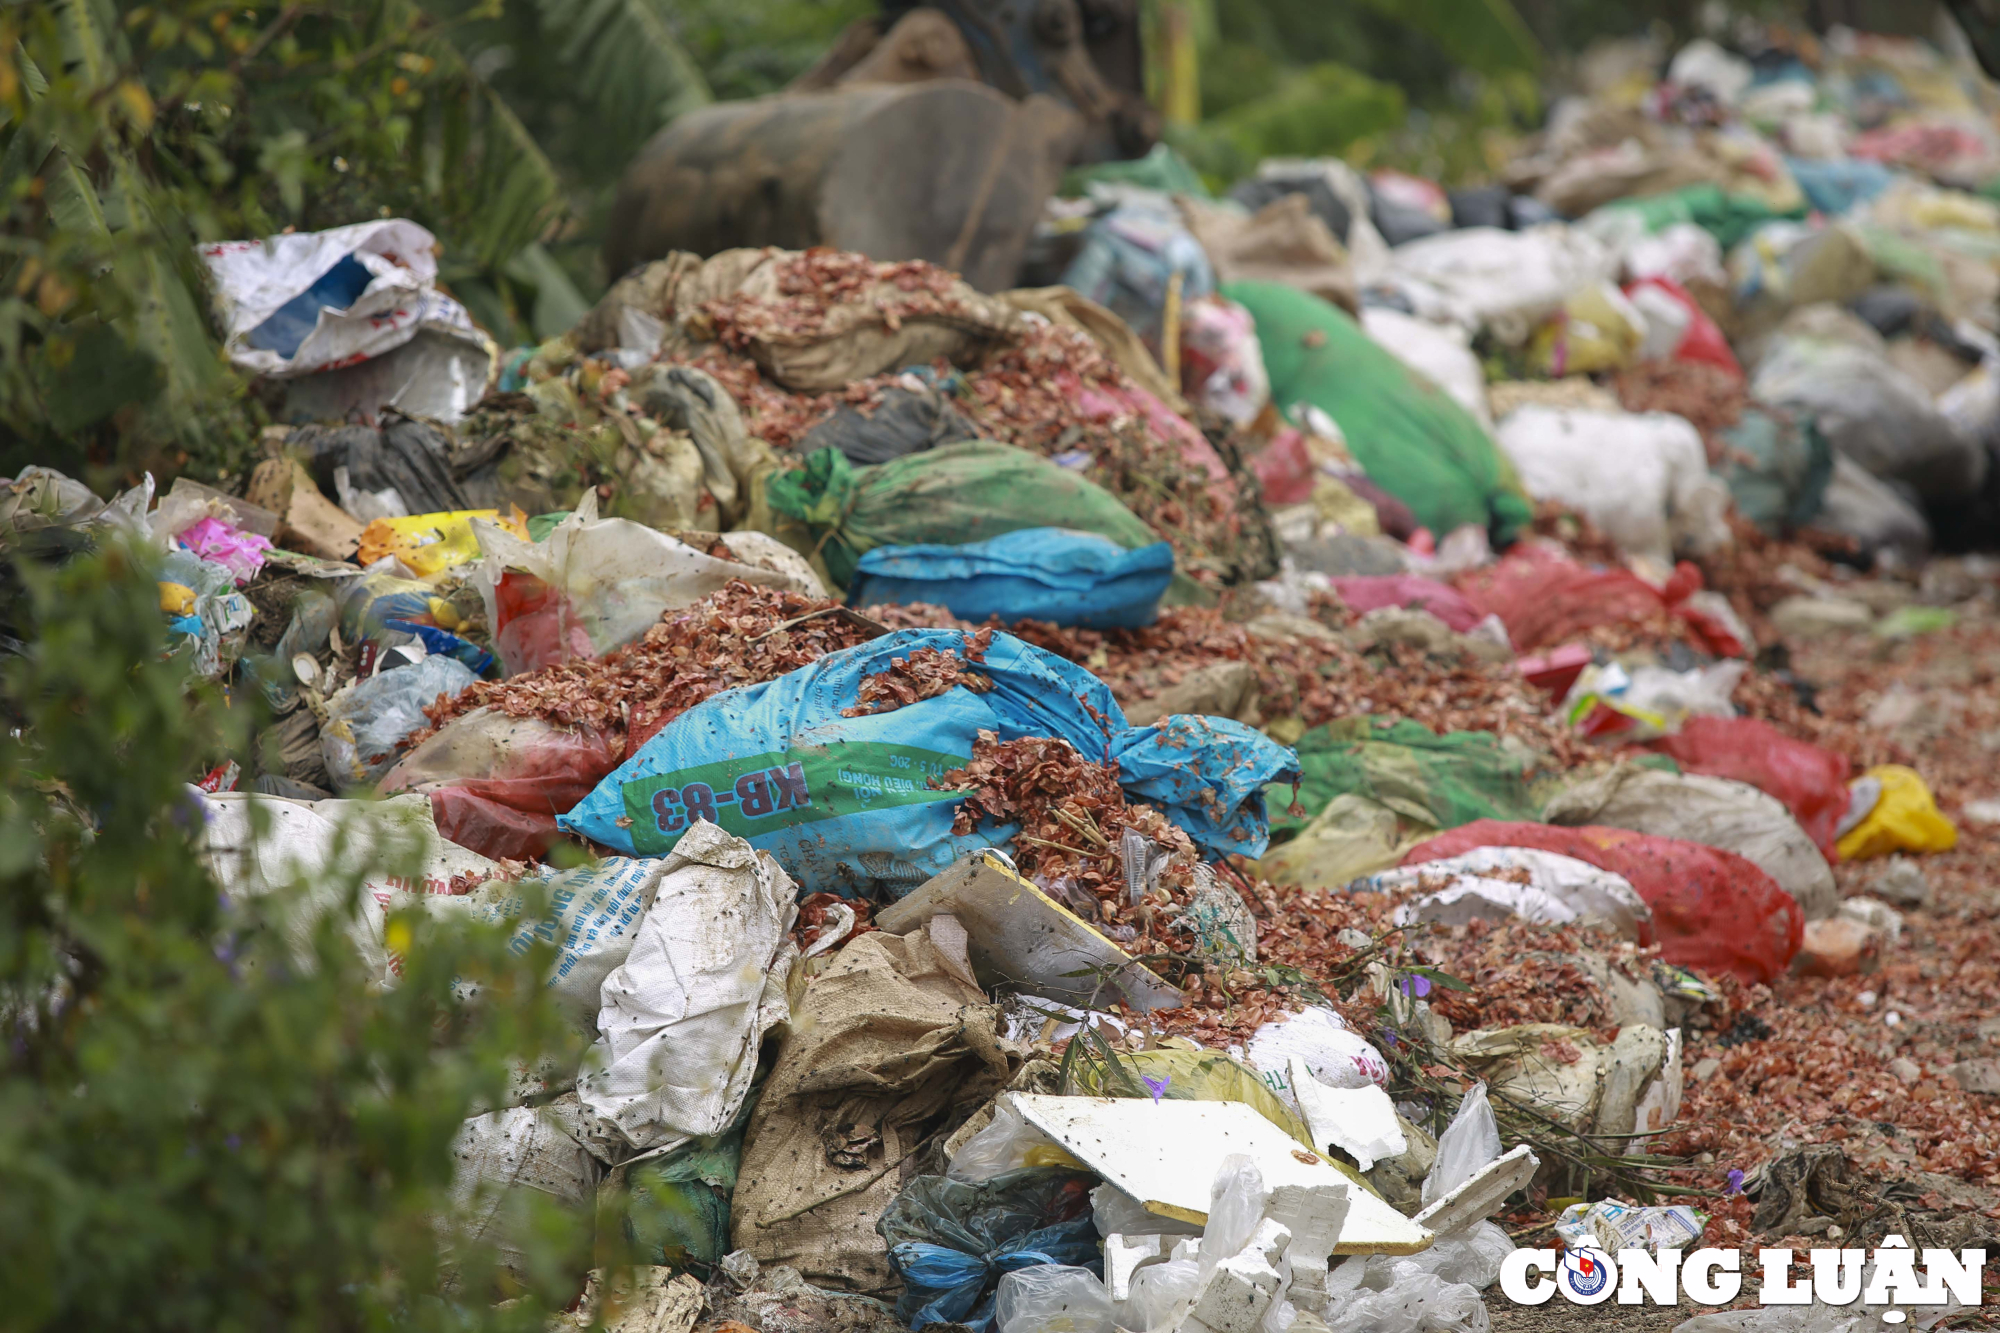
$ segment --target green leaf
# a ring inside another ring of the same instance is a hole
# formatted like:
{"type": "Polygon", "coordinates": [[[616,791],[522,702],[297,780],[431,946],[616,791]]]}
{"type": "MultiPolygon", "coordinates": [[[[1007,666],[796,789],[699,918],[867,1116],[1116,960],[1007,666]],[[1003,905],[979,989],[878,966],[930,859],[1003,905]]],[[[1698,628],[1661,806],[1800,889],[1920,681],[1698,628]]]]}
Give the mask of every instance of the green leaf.
{"type": "Polygon", "coordinates": [[[629,130],[636,127],[649,134],[678,115],[712,100],[708,84],[673,32],[664,0],[538,0],[545,32],[568,35],[558,58],[574,70],[577,101],[591,115],[629,130]]]}
{"type": "Polygon", "coordinates": [[[1538,41],[1509,0],[1364,0],[1373,8],[1416,29],[1436,43],[1451,60],[1483,73],[1538,69],[1543,56],[1538,41]]]}
{"type": "Polygon", "coordinates": [[[158,360],[132,345],[116,329],[100,323],[85,327],[75,338],[67,363],[59,369],[52,368],[46,355],[42,366],[43,396],[50,426],[66,434],[92,426],[127,404],[147,401],[158,391],[163,377],[158,360]]]}

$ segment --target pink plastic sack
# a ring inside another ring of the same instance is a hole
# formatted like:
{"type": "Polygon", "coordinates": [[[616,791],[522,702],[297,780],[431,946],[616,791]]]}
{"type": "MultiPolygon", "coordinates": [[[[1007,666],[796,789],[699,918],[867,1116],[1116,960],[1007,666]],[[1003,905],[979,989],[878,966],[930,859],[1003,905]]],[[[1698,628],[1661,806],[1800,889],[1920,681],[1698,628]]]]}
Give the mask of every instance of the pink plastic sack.
{"type": "Polygon", "coordinates": [[[1354,612],[1361,614],[1384,607],[1401,607],[1428,611],[1454,631],[1467,632],[1483,620],[1485,614],[1457,590],[1429,578],[1406,574],[1399,575],[1335,577],[1332,581],[1343,602],[1354,612]]]}
{"type": "Polygon", "coordinates": [[[177,539],[181,545],[200,558],[223,566],[231,571],[237,586],[242,586],[253,580],[274,544],[266,537],[239,529],[210,515],[182,530],[177,539]]]}
{"type": "Polygon", "coordinates": [[[1248,462],[1260,482],[1267,505],[1279,506],[1305,503],[1312,497],[1317,470],[1304,442],[1304,435],[1295,428],[1287,427],[1279,432],[1268,445],[1248,462]]]}
{"type": "Polygon", "coordinates": [[[1458,580],[1458,588],[1478,610],[1499,616],[1517,650],[1528,653],[1572,639],[1594,626],[1643,620],[1665,612],[1689,623],[1711,651],[1723,656],[1745,656],[1748,648],[1720,618],[1686,601],[1704,586],[1699,568],[1682,560],[1664,589],[1657,589],[1624,568],[1589,568],[1543,545],[1523,542],[1495,565],[1467,573],[1458,580]]]}

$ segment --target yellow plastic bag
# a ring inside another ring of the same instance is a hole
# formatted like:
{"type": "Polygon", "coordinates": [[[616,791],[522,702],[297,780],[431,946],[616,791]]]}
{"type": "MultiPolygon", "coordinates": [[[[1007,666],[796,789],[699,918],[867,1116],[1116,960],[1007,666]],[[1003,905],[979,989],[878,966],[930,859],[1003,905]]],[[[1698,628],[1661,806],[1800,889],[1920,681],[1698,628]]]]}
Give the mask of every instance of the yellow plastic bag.
{"type": "Polygon", "coordinates": [[[362,531],[357,559],[364,567],[385,556],[395,556],[419,578],[428,578],[480,558],[480,549],[471,527],[471,520],[479,518],[498,523],[522,539],[529,540],[525,514],[516,506],[505,518],[494,509],[432,513],[417,516],[376,519],[362,531]]]}
{"type": "Polygon", "coordinates": [[[1611,283],[1598,283],[1572,295],[1560,312],[1537,332],[1531,348],[1531,361],[1542,374],[1551,377],[1618,370],[1633,363],[1644,337],[1645,323],[1637,308],[1611,283]]]}
{"type": "Polygon", "coordinates": [[[1836,849],[1841,861],[1861,860],[1897,852],[1940,852],[1952,850],[1956,842],[1956,828],[1939,810],[1929,789],[1917,771],[1902,765],[1878,765],[1867,770],[1865,775],[1881,783],[1881,796],[1870,813],[1836,842],[1836,849]]]}

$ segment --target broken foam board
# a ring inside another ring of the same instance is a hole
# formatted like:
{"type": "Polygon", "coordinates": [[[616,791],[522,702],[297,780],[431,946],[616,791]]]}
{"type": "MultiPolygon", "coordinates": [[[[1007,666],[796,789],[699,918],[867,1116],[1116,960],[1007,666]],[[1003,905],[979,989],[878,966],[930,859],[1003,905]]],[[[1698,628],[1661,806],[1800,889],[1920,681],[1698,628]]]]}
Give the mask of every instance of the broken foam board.
{"type": "Polygon", "coordinates": [[[1494,1160],[1461,1185],[1419,1212],[1413,1220],[1440,1235],[1449,1234],[1491,1216],[1512,1193],[1526,1187],[1539,1167],[1539,1160],[1525,1143],[1494,1160]]]}
{"type": "Polygon", "coordinates": [[[1070,1097],[1034,1094],[1009,1094],[1022,1118],[1152,1213],[1200,1225],[1206,1222],[1212,1184],[1224,1158],[1236,1152],[1251,1156],[1272,1191],[1339,1185],[1349,1203],[1334,1254],[1413,1254],[1430,1246],[1434,1235],[1351,1181],[1323,1157],[1311,1152],[1247,1104],[1237,1102],[1070,1097]]]}

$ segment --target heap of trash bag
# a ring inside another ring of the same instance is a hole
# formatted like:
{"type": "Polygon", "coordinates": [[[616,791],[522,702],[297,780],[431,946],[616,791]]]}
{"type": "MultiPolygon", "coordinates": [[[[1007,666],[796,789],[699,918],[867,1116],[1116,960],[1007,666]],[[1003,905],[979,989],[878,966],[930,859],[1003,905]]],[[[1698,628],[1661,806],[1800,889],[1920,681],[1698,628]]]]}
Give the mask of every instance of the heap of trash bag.
{"type": "MultiPolygon", "coordinates": [[[[2000,518],[2000,95],[1959,52],[1837,29],[1820,40],[1753,26],[1671,52],[1634,40],[1593,49],[1541,132],[1486,187],[1460,189],[1329,159],[1271,160],[1218,195],[1169,153],[1079,173],[1082,193],[1050,202],[1018,289],[981,293],[939,266],[821,250],[675,254],[624,275],[571,332],[503,351],[436,285],[432,237],[401,219],[203,249],[230,355],[285,403],[253,469],[227,486],[146,481],[107,502],[60,472],[29,467],[0,493],[0,540],[42,552],[121,533],[157,548],[164,650],[266,705],[253,768],[189,774],[207,814],[201,847],[229,898],[333,873],[377,838],[418,837],[422,875],[369,885],[350,934],[386,986],[401,969],[385,920],[409,904],[560,941],[549,986],[591,1047],[577,1068],[523,1071],[513,1104],[466,1122],[458,1147],[463,1205],[511,1257],[509,1194],[532,1189],[585,1213],[617,1190],[658,1324],[707,1313],[777,1327],[1308,1333],[1487,1328],[1482,1296],[1513,1243],[1490,1219],[1522,1205],[1543,1163],[1503,1136],[1490,1099],[1635,1146],[1679,1115],[1682,1034],[1719,992],[1803,968],[1852,971],[1899,937],[1894,908],[1835,890],[1837,862],[1950,849],[1956,834],[1916,770],[1854,763],[1744,710],[1745,691],[1794,687],[1765,650],[1805,635],[1911,636],[1950,622],[1949,607],[1874,595],[2000,518]],[[1391,935],[1516,921],[1592,931],[1573,976],[1607,997],[1616,1035],[1543,1023],[1453,1031],[1422,972],[1356,962],[1346,995],[1322,995],[1271,929],[1346,902],[1383,928],[1320,930],[1313,960],[1365,959],[1391,935]],[[1451,1103],[1417,1097],[1393,1075],[1397,1032],[1422,1034],[1481,1075],[1451,1103]],[[550,886],[553,920],[523,920],[528,883],[550,886]]],[[[1694,1245],[1702,1213],[1594,1199],[1561,1215],[1563,1245],[1694,1245]]]]}

